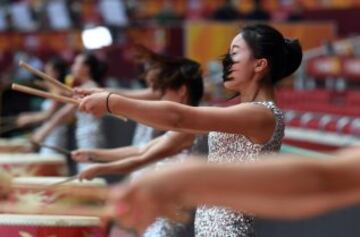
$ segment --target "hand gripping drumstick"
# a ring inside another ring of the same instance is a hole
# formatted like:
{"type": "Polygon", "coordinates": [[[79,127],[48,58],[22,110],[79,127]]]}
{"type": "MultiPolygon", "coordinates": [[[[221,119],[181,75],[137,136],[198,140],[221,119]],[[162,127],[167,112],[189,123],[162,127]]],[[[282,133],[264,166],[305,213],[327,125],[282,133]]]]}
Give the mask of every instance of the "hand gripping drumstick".
{"type": "MultiPolygon", "coordinates": [[[[75,99],[72,98],[59,95],[35,89],[25,86],[14,83],[13,82],[12,87],[13,90],[29,94],[55,100],[64,103],[68,103],[76,105],[79,105],[79,101],[75,99]]],[[[127,121],[127,119],[125,117],[117,115],[109,114],[110,115],[119,119],[124,120],[122,121],[127,121]]]]}
{"type": "Polygon", "coordinates": [[[35,75],[49,82],[54,85],[62,91],[68,94],[72,95],[73,93],[73,92],[72,88],[60,82],[54,78],[46,74],[39,70],[34,68],[27,64],[22,61],[20,61],[19,64],[19,66],[30,72],[35,75]]]}
{"type": "MultiPolygon", "coordinates": [[[[28,64],[27,64],[22,61],[20,61],[19,64],[19,66],[30,72],[35,75],[36,75],[45,80],[49,82],[55,86],[62,91],[69,95],[73,95],[73,89],[70,87],[64,84],[52,77],[39,70],[34,68],[28,64]]],[[[117,115],[110,115],[124,121],[127,121],[127,118],[117,115]]]]}

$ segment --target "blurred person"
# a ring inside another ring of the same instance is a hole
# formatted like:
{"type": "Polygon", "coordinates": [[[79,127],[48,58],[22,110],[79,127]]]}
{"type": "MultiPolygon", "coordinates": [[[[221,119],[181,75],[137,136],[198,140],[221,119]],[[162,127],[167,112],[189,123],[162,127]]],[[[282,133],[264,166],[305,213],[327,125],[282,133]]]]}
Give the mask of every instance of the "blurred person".
{"type": "Polygon", "coordinates": [[[176,12],[171,1],[168,0],[163,3],[163,6],[159,13],[158,12],[155,16],[155,20],[156,20],[158,24],[163,25],[169,25],[174,24],[180,21],[180,17],[176,12]]]}
{"type": "Polygon", "coordinates": [[[232,0],[224,0],[222,5],[217,9],[214,11],[211,17],[211,19],[213,19],[219,21],[233,21],[242,18],[242,16],[238,9],[235,7],[232,0]]]}
{"type": "MultiPolygon", "coordinates": [[[[77,111],[77,106],[72,104],[66,104],[64,106],[51,116],[51,118],[33,133],[31,140],[38,143],[43,142],[56,127],[67,123],[75,118],[76,120],[76,127],[75,134],[76,144],[78,148],[98,148],[103,146],[104,141],[104,137],[102,129],[101,120],[92,115],[91,115],[77,111]]],[[[94,54],[88,53],[82,53],[77,56],[71,68],[71,74],[74,79],[74,85],[83,88],[95,88],[104,75],[106,68],[106,64],[98,59],[94,54]]],[[[79,164],[77,169],[82,170],[89,165],[79,164]]]]}
{"type": "MultiPolygon", "coordinates": [[[[38,112],[26,112],[19,115],[15,123],[21,127],[22,127],[44,123],[51,118],[52,115],[59,109],[60,105],[58,102],[49,99],[45,99],[42,104],[42,111],[38,112]]],[[[57,79],[61,82],[64,82],[67,71],[67,66],[64,60],[56,57],[49,60],[45,65],[45,73],[50,76],[57,79]]],[[[64,139],[67,135],[67,125],[59,125],[54,128],[45,139],[43,143],[47,145],[63,148],[66,148],[67,144],[66,138],[64,139]]],[[[41,148],[40,151],[41,154],[50,154],[56,152],[52,150],[47,148],[41,148]]]]}
{"type": "Polygon", "coordinates": [[[178,220],[182,210],[203,204],[228,206],[239,212],[251,212],[262,218],[285,219],[290,220],[311,217],[337,209],[357,204],[360,199],[359,187],[360,151],[359,146],[340,150],[333,154],[331,159],[317,159],[304,156],[286,154],[269,156],[256,163],[228,164],[220,166],[213,164],[206,164],[198,160],[189,161],[181,166],[170,165],[164,169],[149,173],[133,182],[129,182],[114,187],[110,197],[110,203],[119,208],[118,216],[123,225],[141,230],[158,216],[164,216],[178,220]]]}

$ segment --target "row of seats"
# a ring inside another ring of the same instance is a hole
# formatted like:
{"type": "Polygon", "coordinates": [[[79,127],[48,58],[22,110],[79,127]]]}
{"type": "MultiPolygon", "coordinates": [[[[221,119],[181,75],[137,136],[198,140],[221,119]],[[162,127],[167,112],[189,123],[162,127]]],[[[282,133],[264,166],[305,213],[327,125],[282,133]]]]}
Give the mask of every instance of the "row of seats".
{"type": "Polygon", "coordinates": [[[303,128],[319,130],[357,136],[360,136],[360,118],[347,116],[339,116],[332,114],[321,113],[307,112],[303,112],[287,110],[285,112],[286,125],[293,127],[299,127],[303,128]]]}
{"type": "Polygon", "coordinates": [[[343,93],[339,93],[323,90],[300,91],[288,90],[284,90],[277,91],[277,101],[280,107],[286,111],[286,123],[290,126],[307,128],[353,135],[360,136],[360,91],[347,91],[343,93]]]}

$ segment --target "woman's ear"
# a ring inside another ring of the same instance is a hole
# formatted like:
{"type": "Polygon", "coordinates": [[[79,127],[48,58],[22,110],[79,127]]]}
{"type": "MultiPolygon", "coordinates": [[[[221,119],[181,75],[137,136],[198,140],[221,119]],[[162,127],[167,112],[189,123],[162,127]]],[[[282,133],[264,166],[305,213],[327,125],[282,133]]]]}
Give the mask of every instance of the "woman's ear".
{"type": "Polygon", "coordinates": [[[187,89],[185,85],[182,85],[177,92],[179,97],[180,97],[182,101],[186,101],[187,97],[187,89]]]}
{"type": "Polygon", "coordinates": [[[186,97],[187,93],[187,90],[185,85],[182,85],[178,91],[178,95],[182,98],[186,97]]]}
{"type": "Polygon", "coordinates": [[[262,59],[258,59],[256,60],[255,71],[256,73],[260,73],[265,71],[267,69],[268,65],[268,60],[264,58],[260,58],[262,59]]]}

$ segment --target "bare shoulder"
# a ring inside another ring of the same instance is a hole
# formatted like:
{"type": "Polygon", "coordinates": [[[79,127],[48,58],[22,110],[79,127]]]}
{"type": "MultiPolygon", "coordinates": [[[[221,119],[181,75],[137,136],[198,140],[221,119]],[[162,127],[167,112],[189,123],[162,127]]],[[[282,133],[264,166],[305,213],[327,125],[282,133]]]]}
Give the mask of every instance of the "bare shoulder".
{"type": "Polygon", "coordinates": [[[271,123],[275,122],[275,120],[273,112],[267,107],[261,104],[257,103],[242,103],[240,104],[229,107],[230,108],[237,111],[239,114],[243,115],[247,115],[252,121],[257,122],[271,123]]]}

